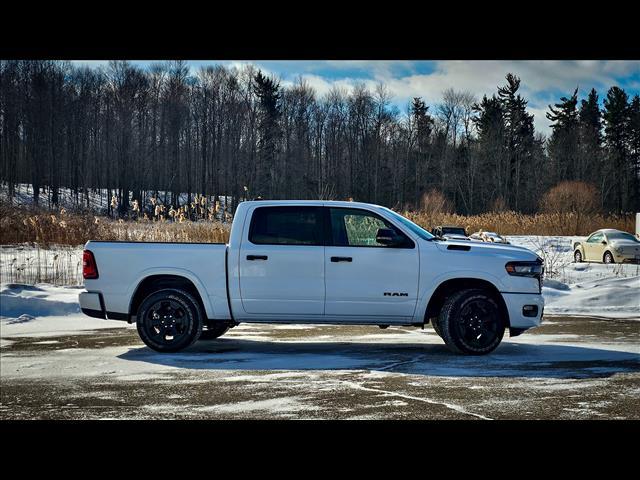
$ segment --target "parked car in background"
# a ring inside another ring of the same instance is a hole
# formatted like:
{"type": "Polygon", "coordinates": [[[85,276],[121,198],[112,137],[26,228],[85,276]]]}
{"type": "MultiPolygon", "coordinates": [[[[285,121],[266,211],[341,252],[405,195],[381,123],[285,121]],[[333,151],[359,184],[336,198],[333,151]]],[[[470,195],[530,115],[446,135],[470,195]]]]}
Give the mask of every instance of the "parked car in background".
{"type": "Polygon", "coordinates": [[[579,263],[584,261],[591,262],[614,263],[640,263],[640,240],[630,233],[613,229],[602,229],[590,234],[586,241],[577,241],[573,243],[574,258],[575,262],[579,263]]]}
{"type": "Polygon", "coordinates": [[[484,231],[480,231],[473,234],[468,238],[485,242],[509,244],[506,238],[494,232],[484,231]]]}
{"type": "Polygon", "coordinates": [[[438,226],[433,228],[431,233],[435,236],[447,239],[456,240],[469,240],[465,228],[456,226],[438,226]]]}

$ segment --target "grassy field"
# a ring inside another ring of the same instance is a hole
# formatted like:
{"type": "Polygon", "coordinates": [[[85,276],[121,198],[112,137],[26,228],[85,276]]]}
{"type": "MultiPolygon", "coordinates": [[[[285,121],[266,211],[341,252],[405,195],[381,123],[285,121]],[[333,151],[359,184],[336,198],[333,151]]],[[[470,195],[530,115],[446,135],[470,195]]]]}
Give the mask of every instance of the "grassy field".
{"type": "Polygon", "coordinates": [[[621,215],[607,215],[597,214],[587,215],[579,213],[543,213],[528,215],[512,212],[490,212],[472,216],[444,213],[437,213],[428,215],[420,212],[400,212],[405,216],[428,230],[437,225],[453,225],[465,227],[469,234],[481,230],[497,232],[502,235],[540,235],[583,236],[603,228],[613,228],[633,233],[635,229],[635,219],[633,214],[621,215]]]}
{"type": "MultiPolygon", "coordinates": [[[[230,222],[223,223],[217,220],[175,221],[165,218],[158,220],[116,220],[105,217],[99,217],[89,213],[83,214],[12,206],[0,202],[0,244],[37,243],[42,246],[53,245],[81,245],[90,239],[99,240],[220,243],[228,241],[230,222]]],[[[465,227],[469,233],[481,230],[494,231],[503,235],[586,235],[601,228],[614,228],[630,232],[635,230],[633,215],[605,215],[599,214],[587,215],[576,213],[546,213],[527,215],[511,212],[498,212],[469,216],[445,213],[400,212],[429,231],[436,225],[455,225],[465,227]]]]}
{"type": "MultiPolygon", "coordinates": [[[[169,219],[151,220],[116,220],[87,213],[73,213],[4,205],[0,203],[0,281],[6,283],[51,283],[57,285],[76,285],[82,283],[82,245],[91,239],[100,240],[219,243],[229,240],[230,222],[202,220],[196,221],[174,221],[169,219]]],[[[504,235],[521,235],[525,236],[542,235],[540,243],[558,236],[575,236],[586,235],[600,228],[609,227],[634,232],[633,216],[597,215],[587,217],[573,214],[550,214],[524,215],[511,212],[464,216],[444,213],[400,212],[429,230],[436,225],[457,225],[465,227],[471,233],[481,229],[495,231],[504,235]]],[[[551,275],[555,261],[554,253],[560,249],[533,245],[532,248],[544,256],[551,275]]]]}

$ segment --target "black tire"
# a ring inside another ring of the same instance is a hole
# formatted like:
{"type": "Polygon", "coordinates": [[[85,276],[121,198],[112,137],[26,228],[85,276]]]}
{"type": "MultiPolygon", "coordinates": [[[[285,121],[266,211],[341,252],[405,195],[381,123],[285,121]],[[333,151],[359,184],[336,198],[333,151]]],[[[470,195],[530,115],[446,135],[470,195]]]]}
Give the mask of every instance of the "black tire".
{"type": "Polygon", "coordinates": [[[613,264],[615,263],[615,259],[611,253],[612,252],[606,251],[603,256],[603,262],[606,264],[613,264]]]}
{"type": "Polygon", "coordinates": [[[190,346],[199,338],[202,332],[203,317],[199,303],[190,293],[180,289],[169,288],[157,291],[146,297],[139,307],[137,314],[137,330],[142,341],[150,348],[159,352],[177,352],[190,346]]]}
{"type": "Polygon", "coordinates": [[[227,332],[230,328],[228,324],[221,322],[211,322],[206,325],[199,338],[199,340],[213,340],[220,337],[227,332]]]}
{"type": "Polygon", "coordinates": [[[436,334],[440,336],[441,337],[442,336],[441,333],[440,327],[438,323],[439,319],[439,317],[436,317],[431,319],[431,324],[436,334]]]}
{"type": "Polygon", "coordinates": [[[507,322],[497,302],[491,294],[484,290],[478,289],[464,289],[453,294],[446,299],[438,319],[440,334],[449,349],[456,353],[471,355],[483,355],[489,353],[496,349],[502,340],[507,322]]]}
{"type": "Polygon", "coordinates": [[[582,263],[583,260],[581,251],[578,249],[576,249],[574,253],[574,259],[575,263],[582,263]]]}

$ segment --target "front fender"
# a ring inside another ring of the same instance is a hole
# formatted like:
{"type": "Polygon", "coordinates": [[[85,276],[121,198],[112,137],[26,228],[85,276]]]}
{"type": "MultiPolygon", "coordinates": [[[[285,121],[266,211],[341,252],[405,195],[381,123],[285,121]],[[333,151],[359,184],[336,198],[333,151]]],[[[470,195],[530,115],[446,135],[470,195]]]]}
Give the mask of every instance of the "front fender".
{"type": "Polygon", "coordinates": [[[460,279],[467,279],[480,280],[488,282],[495,286],[498,291],[502,292],[505,288],[504,283],[497,277],[489,273],[480,271],[459,270],[455,271],[448,271],[437,276],[430,281],[425,283],[424,289],[419,293],[419,297],[414,316],[414,323],[423,323],[428,304],[433,294],[440,285],[449,280],[460,279]]]}

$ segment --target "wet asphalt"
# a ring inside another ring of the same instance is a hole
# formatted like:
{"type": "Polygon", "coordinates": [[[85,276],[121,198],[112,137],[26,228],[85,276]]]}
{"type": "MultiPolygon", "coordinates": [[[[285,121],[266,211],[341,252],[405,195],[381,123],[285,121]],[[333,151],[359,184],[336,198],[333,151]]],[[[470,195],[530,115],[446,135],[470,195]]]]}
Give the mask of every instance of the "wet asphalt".
{"type": "Polygon", "coordinates": [[[240,325],[218,340],[198,342],[184,352],[167,355],[154,352],[143,345],[134,328],[108,329],[54,337],[17,337],[6,339],[0,352],[0,419],[422,419],[640,419],[640,321],[587,318],[549,317],[539,328],[505,341],[494,353],[479,358],[452,355],[431,329],[393,328],[383,330],[373,327],[240,325]]]}

